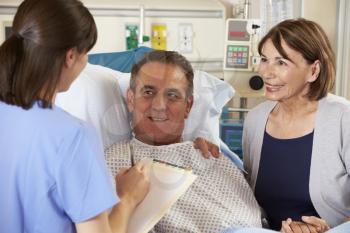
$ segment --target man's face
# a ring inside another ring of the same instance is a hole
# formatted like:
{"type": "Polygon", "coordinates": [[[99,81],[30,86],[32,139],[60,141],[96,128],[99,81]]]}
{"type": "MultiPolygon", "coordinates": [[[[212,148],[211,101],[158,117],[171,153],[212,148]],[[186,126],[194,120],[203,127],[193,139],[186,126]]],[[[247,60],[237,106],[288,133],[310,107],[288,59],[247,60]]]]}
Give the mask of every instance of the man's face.
{"type": "Polygon", "coordinates": [[[174,65],[155,62],[151,62],[142,66],[136,78],[136,86],[135,91],[128,90],[128,106],[129,110],[132,114],[132,121],[134,134],[137,139],[145,143],[153,145],[165,145],[180,142],[185,120],[188,116],[193,102],[193,96],[187,97],[186,94],[188,83],[184,73],[181,68],[174,65]]]}

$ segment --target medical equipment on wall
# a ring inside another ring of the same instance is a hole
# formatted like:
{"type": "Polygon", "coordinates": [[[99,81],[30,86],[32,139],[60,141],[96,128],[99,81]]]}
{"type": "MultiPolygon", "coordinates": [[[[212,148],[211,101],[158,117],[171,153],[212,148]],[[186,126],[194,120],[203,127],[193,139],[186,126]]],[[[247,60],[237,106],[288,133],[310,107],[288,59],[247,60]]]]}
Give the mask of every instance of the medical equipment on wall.
{"type": "Polygon", "coordinates": [[[230,149],[242,157],[242,142],[243,122],[245,114],[247,110],[247,97],[252,97],[254,94],[261,97],[263,84],[262,78],[256,73],[259,62],[259,56],[257,50],[260,30],[262,22],[257,19],[227,19],[226,24],[226,30],[224,48],[224,64],[223,62],[224,76],[225,80],[229,82],[233,85],[239,96],[239,108],[236,109],[225,107],[224,112],[228,116],[222,115],[220,123],[220,136],[230,149]],[[234,119],[229,116],[229,111],[238,112],[239,116],[239,119],[234,119]]]}
{"type": "Polygon", "coordinates": [[[252,93],[262,90],[263,82],[261,78],[256,72],[259,61],[259,57],[257,50],[260,29],[261,27],[261,20],[235,19],[227,19],[226,24],[226,30],[224,48],[224,76],[227,81],[231,79],[231,82],[240,96],[240,100],[238,112],[239,114],[239,119],[232,119],[229,115],[227,106],[223,109],[227,116],[222,115],[220,123],[220,136],[230,149],[242,157],[242,142],[243,122],[245,110],[247,107],[247,98],[249,95],[245,94],[244,91],[252,93]],[[240,81],[241,86],[237,85],[237,83],[232,83],[232,79],[240,81]],[[245,87],[241,84],[246,84],[245,87]]]}
{"type": "Polygon", "coordinates": [[[139,25],[135,24],[127,24],[125,25],[126,39],[126,50],[137,49],[135,48],[141,47],[141,45],[149,41],[149,37],[145,35],[142,36],[142,44],[140,44],[139,41],[139,25]]]}
{"type": "Polygon", "coordinates": [[[258,75],[256,72],[259,64],[260,58],[257,50],[261,27],[262,21],[258,19],[227,19],[226,24],[225,44],[224,51],[225,49],[224,58],[224,72],[226,77],[230,76],[244,72],[251,73],[250,79],[254,81],[249,81],[250,88],[253,90],[260,90],[262,87],[262,83],[254,80],[259,80],[258,75]]]}
{"type": "MultiPolygon", "coordinates": [[[[262,21],[258,19],[227,19],[226,26],[226,30],[224,48],[224,60],[223,64],[224,76],[224,80],[232,84],[240,98],[239,108],[243,109],[247,109],[247,98],[252,97],[259,97],[263,96],[263,81],[257,72],[260,59],[257,49],[262,21]]],[[[244,118],[243,112],[240,112],[240,119],[244,118]]]]}
{"type": "Polygon", "coordinates": [[[126,38],[125,36],[126,42],[126,50],[135,49],[143,45],[145,41],[146,42],[149,41],[149,37],[145,35],[144,34],[144,7],[142,4],[139,9],[140,14],[139,15],[139,24],[126,24],[125,26],[126,38]]]}
{"type": "Polygon", "coordinates": [[[263,82],[257,71],[260,59],[257,49],[261,33],[262,20],[258,19],[248,19],[248,9],[249,1],[245,0],[244,15],[244,19],[230,18],[226,20],[226,29],[224,47],[224,60],[223,65],[224,75],[224,79],[232,84],[240,97],[241,97],[241,102],[240,107],[243,108],[247,100],[242,98],[255,97],[259,97],[263,95],[262,86],[263,88],[263,82]]]}
{"type": "Polygon", "coordinates": [[[174,1],[144,0],[120,0],[116,1],[106,0],[83,0],[95,19],[99,34],[98,41],[90,53],[104,53],[122,51],[140,46],[144,46],[151,47],[155,49],[163,49],[177,51],[184,55],[191,63],[195,69],[205,70],[222,78],[223,44],[224,41],[222,37],[225,29],[226,9],[224,5],[218,0],[180,0],[174,1]],[[148,36],[149,41],[145,42],[145,36],[148,36]],[[130,25],[134,25],[131,32],[130,25]]]}
{"type": "MultiPolygon", "coordinates": [[[[98,39],[95,45],[89,53],[107,53],[124,51],[142,46],[151,47],[155,49],[165,49],[173,51],[177,51],[185,56],[191,63],[194,69],[200,69],[211,73],[223,79],[222,65],[223,57],[224,40],[222,36],[225,30],[226,10],[225,5],[219,0],[181,0],[171,1],[149,0],[81,0],[92,14],[95,20],[98,32],[98,39]]],[[[14,13],[16,12],[16,8],[22,0],[8,0],[4,1],[0,1],[0,43],[5,39],[4,25],[4,21],[12,23],[14,13]]]]}
{"type": "Polygon", "coordinates": [[[228,70],[250,71],[254,71],[259,62],[259,57],[257,53],[258,36],[257,32],[261,26],[261,21],[257,20],[235,19],[227,19],[226,26],[225,56],[224,61],[224,69],[230,71],[228,70]]]}

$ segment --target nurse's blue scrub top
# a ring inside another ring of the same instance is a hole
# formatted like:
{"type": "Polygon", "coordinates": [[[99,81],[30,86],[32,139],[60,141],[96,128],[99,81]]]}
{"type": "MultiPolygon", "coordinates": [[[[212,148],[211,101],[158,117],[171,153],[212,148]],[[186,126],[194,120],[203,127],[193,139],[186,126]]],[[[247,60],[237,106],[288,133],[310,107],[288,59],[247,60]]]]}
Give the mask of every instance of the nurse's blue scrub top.
{"type": "Polygon", "coordinates": [[[66,233],[75,232],[74,223],[78,223],[89,219],[108,209],[117,203],[118,199],[112,186],[104,160],[102,145],[94,129],[55,106],[51,109],[42,109],[36,103],[30,110],[26,110],[0,102],[0,232],[53,233],[66,233]]]}

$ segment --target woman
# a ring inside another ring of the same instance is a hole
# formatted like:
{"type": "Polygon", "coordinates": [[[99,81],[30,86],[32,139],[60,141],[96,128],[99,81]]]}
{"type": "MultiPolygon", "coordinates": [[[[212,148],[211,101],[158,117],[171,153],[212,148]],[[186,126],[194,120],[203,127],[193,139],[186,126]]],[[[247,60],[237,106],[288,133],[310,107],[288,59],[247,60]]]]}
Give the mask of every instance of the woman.
{"type": "Polygon", "coordinates": [[[72,82],[86,65],[88,52],[96,42],[97,35],[96,26],[92,16],[78,0],[25,0],[20,5],[13,21],[13,34],[1,45],[0,50],[0,164],[0,232],[66,232],[125,232],[129,218],[136,205],[143,199],[147,192],[149,184],[145,175],[146,167],[139,163],[129,170],[124,170],[117,175],[118,191],[119,198],[115,196],[106,168],[101,143],[94,130],[79,120],[74,118],[53,104],[56,93],[67,90],[72,82]],[[106,212],[112,207],[111,214],[106,212]]]}
{"type": "Polygon", "coordinates": [[[334,56],[328,39],[325,33],[319,25],[311,21],[302,19],[284,21],[273,27],[261,41],[258,48],[261,58],[259,72],[265,83],[265,94],[267,101],[261,104],[249,112],[245,121],[243,140],[244,158],[244,165],[249,174],[247,178],[261,207],[265,210],[267,219],[272,229],[290,232],[297,228],[307,232],[324,232],[331,226],[342,224],[350,213],[350,103],[342,98],[329,94],[333,86],[335,78],[335,67],[334,56]]]}

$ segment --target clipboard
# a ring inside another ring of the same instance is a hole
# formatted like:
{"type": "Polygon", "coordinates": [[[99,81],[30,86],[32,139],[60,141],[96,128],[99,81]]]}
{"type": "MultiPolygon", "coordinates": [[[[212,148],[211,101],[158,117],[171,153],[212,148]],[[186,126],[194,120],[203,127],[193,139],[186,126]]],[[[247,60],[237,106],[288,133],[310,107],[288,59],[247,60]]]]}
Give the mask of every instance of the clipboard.
{"type": "Polygon", "coordinates": [[[198,176],[193,174],[191,168],[184,168],[165,162],[157,160],[152,162],[149,176],[150,182],[150,188],[149,192],[141,203],[136,208],[129,221],[127,233],[146,233],[150,231],[165,214],[169,211],[171,207],[188,189],[198,176]]]}

